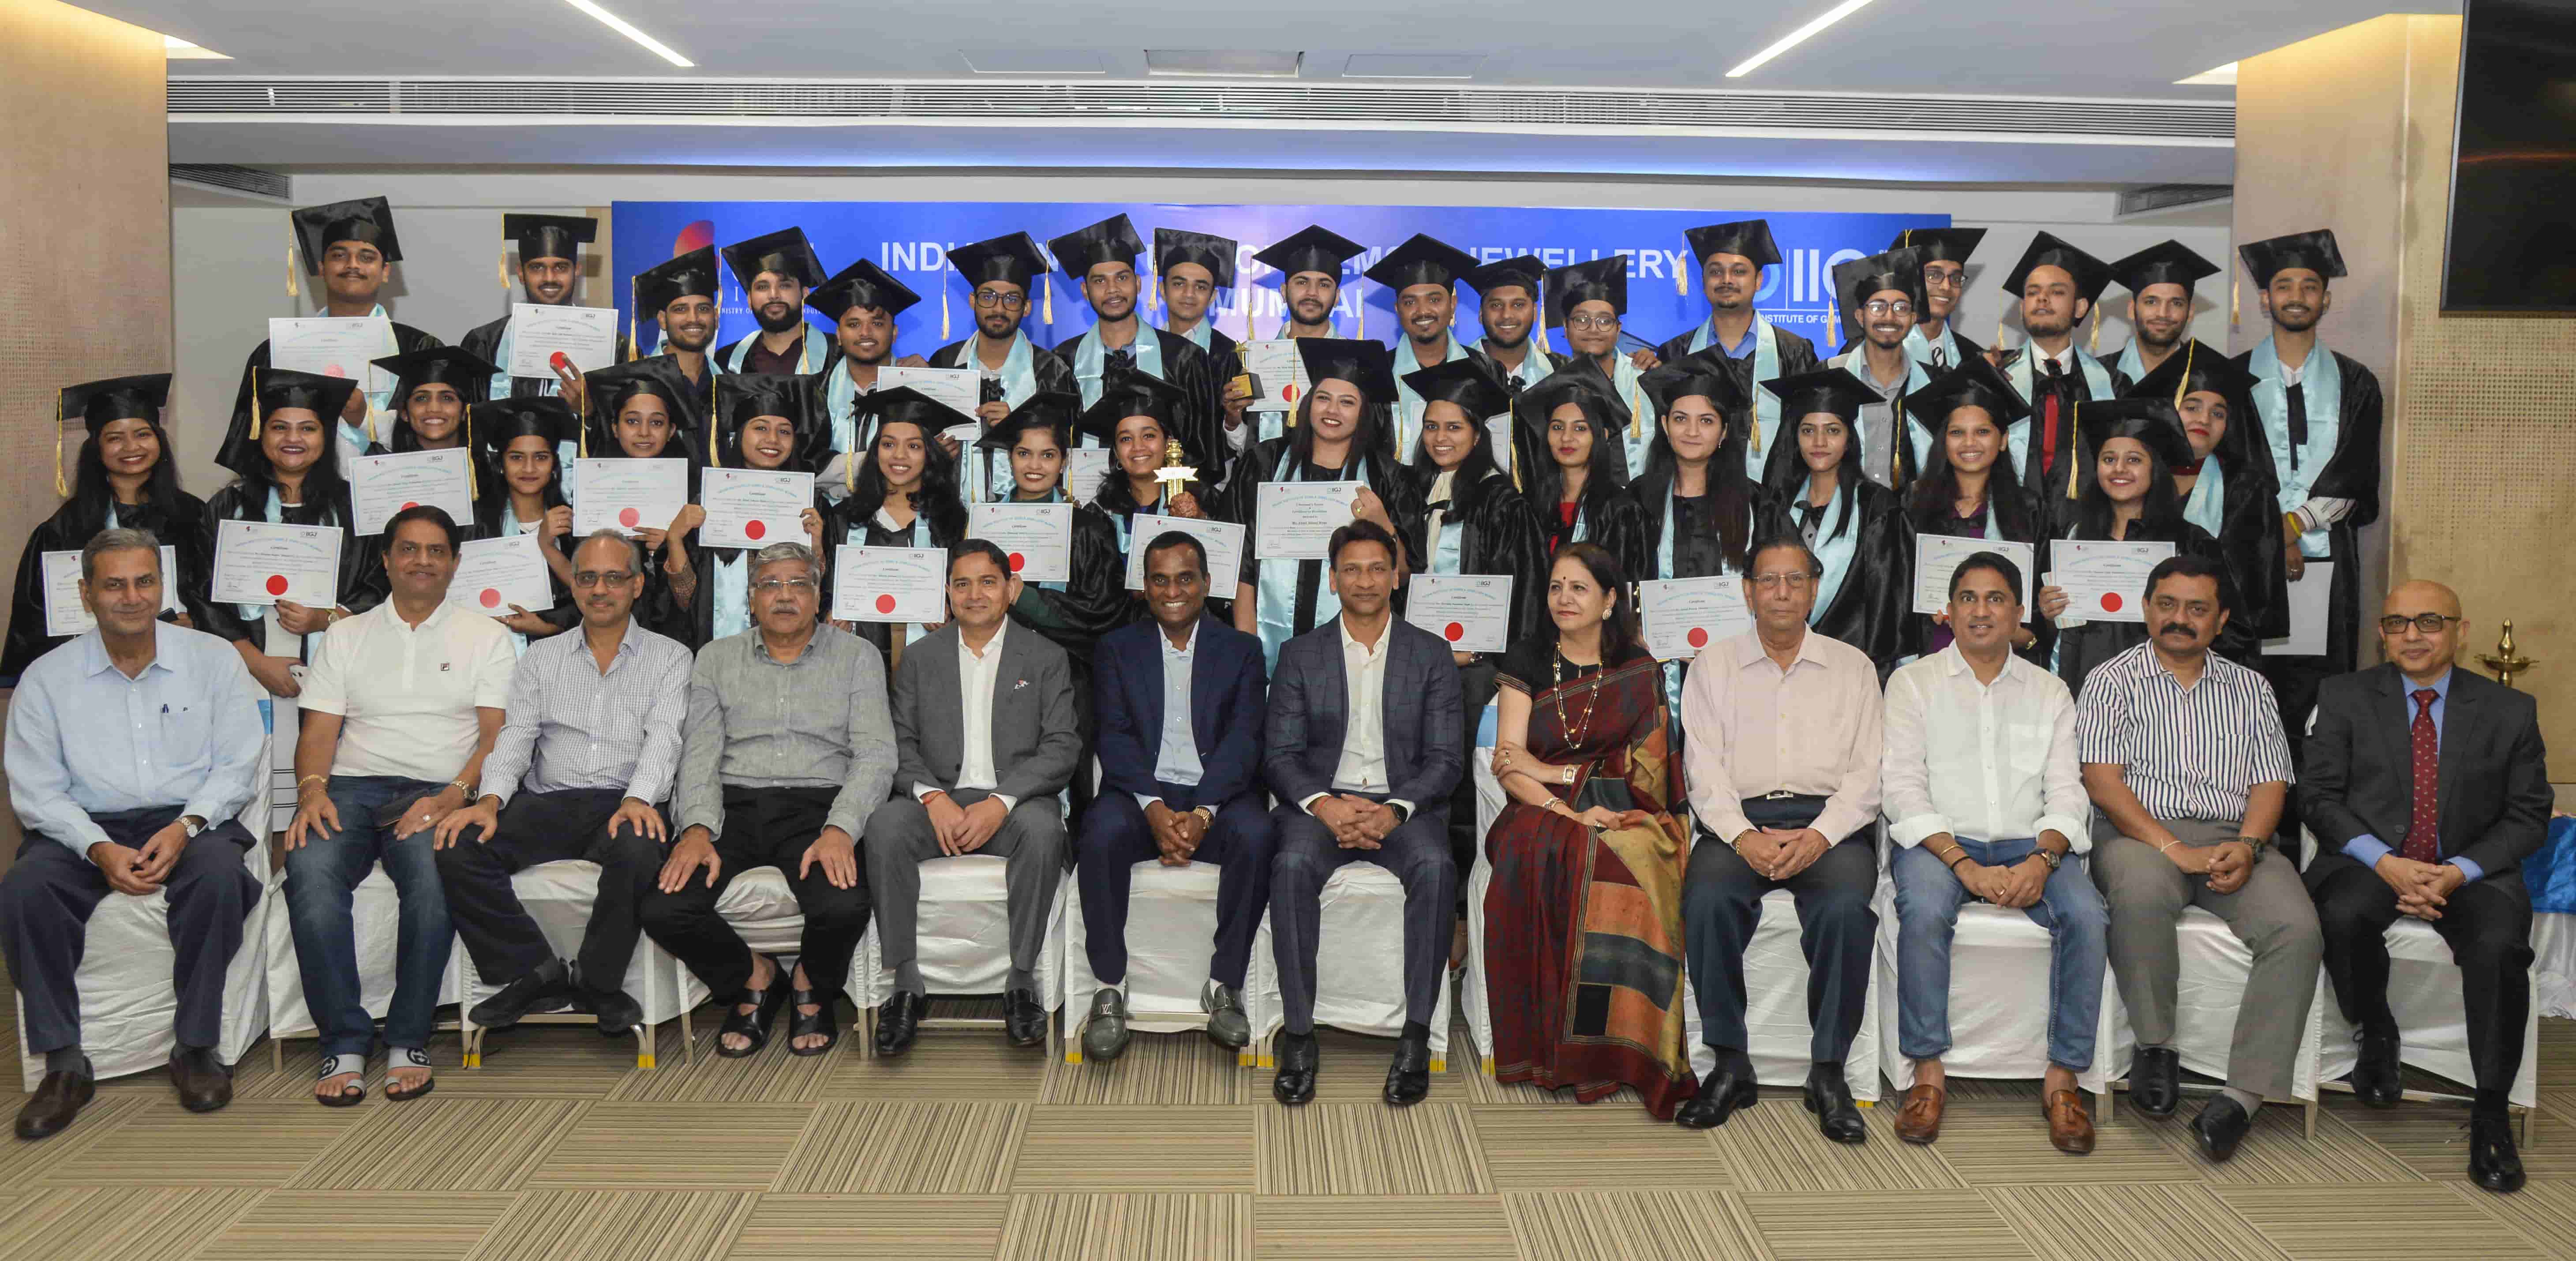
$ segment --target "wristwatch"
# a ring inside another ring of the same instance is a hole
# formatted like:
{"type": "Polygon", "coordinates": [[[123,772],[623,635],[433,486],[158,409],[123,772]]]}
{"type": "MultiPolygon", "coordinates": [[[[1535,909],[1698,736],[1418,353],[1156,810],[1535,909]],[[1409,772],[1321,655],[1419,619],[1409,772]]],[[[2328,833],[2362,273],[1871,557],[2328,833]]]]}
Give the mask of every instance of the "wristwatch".
{"type": "Polygon", "coordinates": [[[202,834],[208,826],[207,821],[197,816],[191,815],[182,815],[178,821],[185,831],[186,835],[192,839],[202,834]]]}
{"type": "Polygon", "coordinates": [[[1191,813],[1201,818],[1203,822],[1212,826],[1215,816],[1214,810],[1203,804],[1193,809],[1191,813]]]}
{"type": "Polygon", "coordinates": [[[2063,857],[2043,846],[2034,849],[2033,854],[2043,860],[2053,873],[2058,870],[2063,857]]]}
{"type": "Polygon", "coordinates": [[[2240,836],[2234,839],[2240,843],[2248,845],[2251,851],[2251,861],[2259,861],[2264,855],[2270,842],[2268,837],[2240,836]]]}

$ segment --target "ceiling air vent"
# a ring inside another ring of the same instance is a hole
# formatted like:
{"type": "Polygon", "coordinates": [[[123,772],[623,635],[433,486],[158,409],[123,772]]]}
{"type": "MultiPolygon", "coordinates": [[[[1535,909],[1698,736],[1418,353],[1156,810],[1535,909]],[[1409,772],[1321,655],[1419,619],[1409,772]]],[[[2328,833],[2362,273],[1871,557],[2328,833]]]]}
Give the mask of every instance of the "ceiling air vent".
{"type": "Polygon", "coordinates": [[[2116,214],[2126,216],[2232,198],[2232,185],[2176,184],[2160,184],[2125,190],[2119,193],[2116,214]]]}
{"type": "Polygon", "coordinates": [[[223,164],[171,164],[168,169],[170,178],[177,181],[212,188],[273,198],[282,202],[291,200],[291,180],[287,175],[239,166],[223,164]]]}

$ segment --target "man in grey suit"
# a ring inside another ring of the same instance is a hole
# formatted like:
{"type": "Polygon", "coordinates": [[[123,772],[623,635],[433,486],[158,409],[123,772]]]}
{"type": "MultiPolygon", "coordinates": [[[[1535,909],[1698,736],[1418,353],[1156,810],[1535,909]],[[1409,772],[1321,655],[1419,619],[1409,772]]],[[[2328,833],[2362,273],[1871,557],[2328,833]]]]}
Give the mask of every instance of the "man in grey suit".
{"type": "Polygon", "coordinates": [[[1458,875],[1446,838],[1450,794],[1464,767],[1461,685],[1447,642],[1390,614],[1399,556],[1392,536],[1372,523],[1355,521],[1333,533],[1328,554],[1339,618],[1282,645],[1271,686],[1263,771],[1278,799],[1270,908],[1285,1027],[1273,1093],[1283,1104],[1304,1104],[1314,1095],[1320,1051],[1313,1033],[1321,891],[1333,870],[1356,859],[1392,870],[1405,888],[1403,959],[1408,1014],[1383,1091],[1388,1104],[1418,1103],[1429,1090],[1429,1026],[1443,981],[1458,875]]]}
{"type": "Polygon", "coordinates": [[[865,827],[869,881],[876,898],[883,958],[896,969],[896,993],[880,1008],[875,1043],[879,1055],[898,1055],[911,1047],[927,997],[915,950],[921,861],[946,855],[984,853],[1006,858],[1011,960],[1005,995],[1005,1031],[1016,1046],[1040,1045],[1046,1038],[1049,1011],[1037,999],[1034,969],[1042,948],[1053,897],[1064,872],[1067,842],[1059,797],[1077,766],[1081,751],[1069,661],[1062,649],[1032,631],[1010,629],[1006,615],[1022,586],[999,547],[971,538],[950,548],[948,625],[905,648],[893,678],[891,711],[899,756],[892,798],[876,809],[865,827]]]}

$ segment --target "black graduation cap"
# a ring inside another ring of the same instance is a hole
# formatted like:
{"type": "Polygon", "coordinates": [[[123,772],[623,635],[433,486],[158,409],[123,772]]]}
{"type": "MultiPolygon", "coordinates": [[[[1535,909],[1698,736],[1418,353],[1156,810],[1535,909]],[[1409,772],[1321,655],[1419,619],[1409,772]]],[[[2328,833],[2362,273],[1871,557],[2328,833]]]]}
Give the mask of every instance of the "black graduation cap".
{"type": "Polygon", "coordinates": [[[1511,397],[1494,378],[1490,369],[1477,359],[1470,357],[1446,362],[1406,374],[1403,382],[1426,402],[1441,401],[1456,405],[1472,420],[1478,422],[1510,411],[1511,397]]]}
{"type": "Polygon", "coordinates": [[[1778,264],[1782,261],[1766,219],[1751,220],[1689,228],[1684,234],[1693,252],[1693,258],[1704,266],[1710,255],[1724,253],[1746,257],[1756,268],[1778,264]]]}
{"type": "Polygon", "coordinates": [[[795,439],[783,470],[812,471],[812,456],[828,445],[829,435],[809,424],[807,411],[808,395],[803,378],[789,374],[722,374],[713,378],[717,411],[709,461],[713,465],[740,458],[742,430],[751,419],[761,416],[786,417],[794,427],[795,439]]]}
{"type": "Polygon", "coordinates": [[[723,247],[722,254],[743,289],[748,290],[760,273],[771,272],[792,276],[808,289],[821,285],[826,280],[826,273],[801,227],[789,227],[723,247]]]}
{"type": "Polygon", "coordinates": [[[2198,280],[2217,274],[2222,270],[2177,241],[2168,240],[2125,257],[2109,265],[2112,277],[2134,296],[2149,287],[2160,283],[2178,284],[2189,294],[2198,280]]]}
{"type": "Polygon", "coordinates": [[[139,418],[158,424],[167,401],[172,373],[155,373],[98,380],[65,387],[58,392],[58,418],[64,422],[79,419],[93,438],[108,424],[121,419],[139,418]]]}
{"type": "Polygon", "coordinates": [[[1126,214],[1122,213],[1051,239],[1048,248],[1065,274],[1078,283],[1086,278],[1091,268],[1102,263],[1123,262],[1131,266],[1144,246],[1126,214]]]}
{"type": "Polygon", "coordinates": [[[1017,232],[949,250],[947,257],[970,289],[988,282],[1014,283],[1028,291],[1049,268],[1034,239],[1025,232],[1017,232]]]}
{"type": "Polygon", "coordinates": [[[1604,430],[1625,425],[1630,419],[1629,411],[1615,396],[1607,380],[1599,372],[1557,371],[1526,388],[1513,401],[1513,411],[1518,425],[1529,433],[1544,435],[1553,411],[1569,402],[1588,403],[1592,414],[1600,417],[1604,430]]]}
{"type": "Polygon", "coordinates": [[[383,197],[371,197],[292,210],[291,218],[299,243],[307,275],[320,275],[322,260],[330,245],[342,241],[358,241],[375,247],[387,261],[400,261],[402,257],[389,204],[383,197]]]}
{"type": "Polygon", "coordinates": [[[1042,391],[1035,393],[1001,420],[993,424],[977,439],[976,446],[1007,454],[1017,443],[1020,433],[1033,428],[1044,428],[1054,436],[1060,448],[1070,449],[1072,421],[1081,406],[1078,394],[1058,391],[1042,391]]]}
{"type": "Polygon", "coordinates": [[[861,258],[807,293],[807,305],[837,323],[852,306],[883,310],[890,320],[921,300],[917,294],[870,260],[861,258]]]}
{"type": "Polygon", "coordinates": [[[1343,380],[1358,388],[1367,400],[1391,404],[1396,396],[1392,348],[1376,341],[1309,337],[1296,339],[1296,346],[1311,383],[1319,383],[1328,379],[1343,380]]]}
{"type": "Polygon", "coordinates": [[[1607,302],[1618,315],[1627,313],[1627,256],[1613,255],[1550,270],[1544,274],[1546,301],[1545,321],[1548,328],[1563,328],[1572,307],[1586,301],[1598,300],[1607,302]]]}
{"type": "Polygon", "coordinates": [[[698,296],[716,299],[720,285],[715,250],[710,246],[686,252],[638,273],[633,280],[637,319],[653,317],[682,297],[698,296]]]}
{"type": "Polygon", "coordinates": [[[1722,412],[1738,411],[1750,404],[1720,349],[1712,346],[1701,351],[1660,365],[1642,376],[1639,382],[1659,414],[1669,413],[1678,399],[1695,395],[1707,397],[1722,412]]]}
{"type": "Polygon", "coordinates": [[[619,453],[612,438],[615,419],[629,401],[642,394],[660,398],[670,416],[676,445],[691,427],[691,415],[709,387],[692,387],[675,360],[667,356],[653,356],[597,369],[584,374],[587,420],[610,455],[619,453]]]}
{"type": "Polygon", "coordinates": [[[1252,255],[1254,260],[1275,269],[1280,284],[1288,277],[1305,272],[1320,272],[1339,280],[1342,267],[1351,259],[1365,252],[1364,247],[1319,226],[1310,226],[1252,255]]]}
{"type": "Polygon", "coordinates": [[[2169,467],[2191,463],[2195,459],[2186,430],[2171,399],[2162,397],[2129,397],[2106,400],[2078,400],[2075,419],[2087,450],[2098,452],[2109,439],[2124,437],[2136,439],[2160,457],[2169,467]]]}
{"type": "Polygon", "coordinates": [[[578,441],[578,422],[568,403],[559,397],[529,397],[476,402],[468,407],[466,421],[471,447],[488,470],[500,470],[504,451],[517,437],[533,435],[545,439],[550,451],[563,443],[578,441]]]}
{"type": "MultiPolygon", "coordinates": [[[[2125,398],[2160,398],[2179,408],[2181,399],[2191,393],[2214,392],[2242,406],[2250,397],[2255,378],[2241,363],[2194,338],[2177,347],[2167,358],[2130,388],[2125,398]]],[[[2240,417],[2245,413],[2230,410],[2240,417]]]]}
{"type": "Polygon", "coordinates": [[[907,385],[879,389],[856,397],[853,414],[861,418],[875,418],[878,427],[888,423],[912,423],[922,428],[926,436],[933,437],[956,425],[976,423],[976,417],[960,412],[907,385]]]}
{"type": "Polygon", "coordinates": [[[1863,335],[1862,308],[1876,293],[1893,290],[1904,294],[1918,316],[1927,308],[1920,256],[1910,249],[1893,249],[1882,253],[1844,262],[1833,267],[1834,297],[1844,344],[1856,344],[1863,335]]]}
{"type": "Polygon", "coordinates": [[[1841,367],[1827,367],[1761,382],[1762,387],[1781,400],[1781,415],[1794,428],[1795,419],[1814,413],[1831,413],[1849,422],[1856,422],[1863,406],[1883,400],[1880,392],[1841,367]]]}
{"type": "Polygon", "coordinates": [[[1146,416],[1155,419],[1169,438],[1178,436],[1175,427],[1181,411],[1187,405],[1188,395],[1177,386],[1114,360],[1105,369],[1100,400],[1082,413],[1078,421],[1079,430],[1096,438],[1103,446],[1114,446],[1118,423],[1131,416],[1146,416]]]}
{"type": "Polygon", "coordinates": [[[2030,272],[2040,266],[2056,266],[2068,272],[2074,283],[2077,294],[2089,303],[2095,302],[2112,279],[2109,266],[2094,256],[2047,232],[2038,232],[2029,247],[2004,281],[2003,289],[2018,300],[2023,293],[2030,272]]]}
{"type": "Polygon", "coordinates": [[[1154,253],[1158,270],[1167,276],[1175,264],[1194,263],[1206,268],[1210,273],[1214,287],[1227,288],[1235,285],[1237,278],[1236,261],[1240,245],[1234,240],[1210,234],[1171,228],[1159,228],[1155,230],[1154,253]]]}
{"type": "Polygon", "coordinates": [[[2000,429],[2029,416],[2030,408],[2004,375],[1981,356],[1969,355],[1957,365],[1902,399],[1904,414],[1938,438],[1945,432],[1949,414],[1960,407],[1975,406],[1986,410],[2000,429]]]}
{"type": "Polygon", "coordinates": [[[372,360],[373,366],[394,373],[397,379],[392,394],[397,409],[419,386],[440,383],[451,385],[468,403],[484,399],[488,393],[491,379],[502,371],[500,367],[460,347],[438,346],[372,360]]]}
{"type": "Polygon", "coordinates": [[[2335,238],[2330,229],[2318,229],[2244,244],[2239,247],[2240,256],[2260,286],[2267,288],[2275,274],[2284,269],[2302,268],[2314,271],[2323,279],[2343,278],[2347,273],[2335,238]]]}
{"type": "Polygon", "coordinates": [[[1986,233],[1986,228],[1902,229],[1890,244],[1888,249],[1914,249],[1920,263],[1949,261],[1966,264],[1986,233]]]}
{"type": "Polygon", "coordinates": [[[296,408],[310,410],[323,419],[327,427],[337,424],[359,382],[353,378],[333,377],[285,369],[261,368],[255,371],[256,391],[252,437],[255,442],[258,425],[277,410],[296,408]]]}
{"type": "Polygon", "coordinates": [[[1534,255],[1521,255],[1486,264],[1468,272],[1461,278],[1481,296],[1497,288],[1517,285],[1524,288],[1534,299],[1539,295],[1541,279],[1546,270],[1542,261],[1534,255]]]}
{"type": "Polygon", "coordinates": [[[1382,257],[1362,274],[1395,293],[1414,285],[1434,285],[1449,288],[1478,267],[1475,257],[1427,235],[1418,233],[1382,257]]]}
{"type": "Polygon", "coordinates": [[[514,241],[521,264],[539,258],[554,257],[577,261],[579,247],[594,242],[598,225],[596,220],[585,216],[565,216],[519,213],[505,213],[502,222],[502,235],[514,241]]]}

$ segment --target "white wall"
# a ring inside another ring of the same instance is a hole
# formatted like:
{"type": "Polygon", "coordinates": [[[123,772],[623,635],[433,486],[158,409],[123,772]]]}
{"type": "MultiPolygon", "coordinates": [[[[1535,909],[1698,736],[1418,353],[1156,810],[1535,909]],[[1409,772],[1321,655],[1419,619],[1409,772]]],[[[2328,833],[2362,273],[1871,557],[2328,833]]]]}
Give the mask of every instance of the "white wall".
{"type": "MultiPolygon", "coordinates": [[[[2114,224],[2114,193],[2089,189],[1971,189],[1833,184],[1726,184],[1700,181],[1602,182],[1112,174],[1087,176],[1003,171],[912,174],[777,174],[675,169],[655,172],[335,172],[295,176],[294,195],[302,205],[370,195],[387,196],[397,209],[404,254],[386,303],[396,317],[454,343],[469,328],[504,314],[512,294],[499,283],[500,216],[505,210],[581,214],[618,200],[1161,201],[1207,204],[1371,204],[1719,209],[1756,212],[1909,210],[1949,214],[1957,224],[1988,228],[1957,323],[1975,340],[1989,342],[2008,303],[1999,284],[2036,231],[2051,231],[2108,260],[2171,238],[2220,263],[2232,254],[2224,207],[2114,224]]],[[[267,318],[313,313],[312,287],[299,277],[304,297],[286,296],[289,231],[283,208],[179,205],[173,211],[177,442],[185,484],[202,497],[229,477],[211,464],[246,355],[265,337],[267,318]]],[[[2223,293],[2204,294],[2193,331],[2214,346],[2228,343],[2223,293]]],[[[2103,346],[2116,349],[2127,337],[2124,296],[2109,298],[2103,346]]],[[[612,304],[594,257],[581,300],[612,304]]]]}

